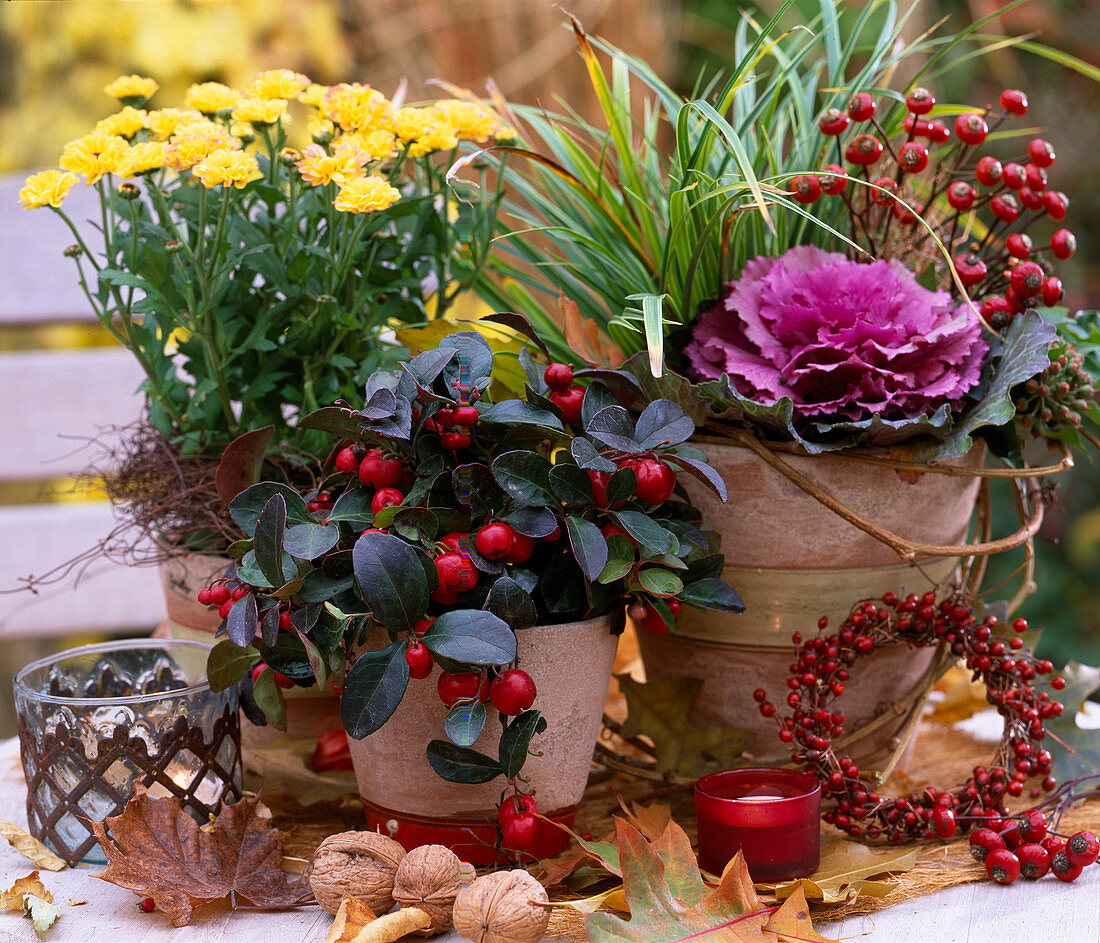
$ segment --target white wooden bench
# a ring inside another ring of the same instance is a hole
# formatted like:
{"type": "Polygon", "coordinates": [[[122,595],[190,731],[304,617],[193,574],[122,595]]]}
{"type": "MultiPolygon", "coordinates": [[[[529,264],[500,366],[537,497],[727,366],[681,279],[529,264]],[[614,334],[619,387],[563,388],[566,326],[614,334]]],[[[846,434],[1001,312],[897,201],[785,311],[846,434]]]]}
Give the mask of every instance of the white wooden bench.
{"type": "MultiPolygon", "coordinates": [[[[42,575],[97,544],[116,524],[109,503],[100,497],[72,495],[74,479],[95,457],[85,443],[109,426],[126,424],[141,416],[140,371],[128,352],[117,346],[102,346],[102,333],[78,285],[73,261],[63,256],[63,249],[74,241],[65,224],[49,209],[24,210],[16,197],[26,174],[0,176],[0,591],[18,586],[21,577],[42,575]]],[[[95,632],[130,632],[150,629],[164,617],[156,569],[126,566],[101,559],[92,562],[75,582],[73,574],[32,593],[0,594],[0,636],[5,638],[95,632]]],[[[66,198],[65,209],[78,225],[99,215],[95,193],[78,184],[66,198]]]]}

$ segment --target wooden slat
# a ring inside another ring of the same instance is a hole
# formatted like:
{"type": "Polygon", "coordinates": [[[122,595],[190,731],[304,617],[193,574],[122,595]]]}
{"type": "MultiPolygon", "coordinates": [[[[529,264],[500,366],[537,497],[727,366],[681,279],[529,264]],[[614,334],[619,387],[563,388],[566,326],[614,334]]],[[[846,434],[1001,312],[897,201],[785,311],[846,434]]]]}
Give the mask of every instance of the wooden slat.
{"type": "Polygon", "coordinates": [[[142,415],[142,398],[136,391],[143,375],[130,353],[122,348],[102,348],[94,349],[0,353],[0,480],[60,477],[83,470],[96,456],[79,438],[97,436],[104,426],[128,424],[142,415]]]}

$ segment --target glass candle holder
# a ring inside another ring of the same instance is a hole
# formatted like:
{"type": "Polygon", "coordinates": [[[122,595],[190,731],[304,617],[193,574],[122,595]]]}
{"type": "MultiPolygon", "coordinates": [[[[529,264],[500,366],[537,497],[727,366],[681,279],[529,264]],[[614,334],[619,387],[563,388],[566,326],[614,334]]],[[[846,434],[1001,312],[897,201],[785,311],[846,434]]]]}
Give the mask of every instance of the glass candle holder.
{"type": "Polygon", "coordinates": [[[204,823],[225,804],[241,799],[241,759],[237,688],[213,692],[206,679],[206,663],[211,644],[185,640],[134,639],[74,648],[25,666],[13,678],[22,763],[27,786],[28,830],[70,864],[107,862],[88,823],[121,813],[139,783],[155,796],[175,796],[194,817],[204,823]]]}
{"type": "Polygon", "coordinates": [[[817,778],[806,772],[774,768],[745,768],[716,772],[700,778],[695,789],[699,842],[699,864],[703,869],[719,875],[738,850],[742,851],[751,877],[755,882],[768,883],[806,876],[818,868],[820,857],[820,816],[821,788],[817,778]]]}

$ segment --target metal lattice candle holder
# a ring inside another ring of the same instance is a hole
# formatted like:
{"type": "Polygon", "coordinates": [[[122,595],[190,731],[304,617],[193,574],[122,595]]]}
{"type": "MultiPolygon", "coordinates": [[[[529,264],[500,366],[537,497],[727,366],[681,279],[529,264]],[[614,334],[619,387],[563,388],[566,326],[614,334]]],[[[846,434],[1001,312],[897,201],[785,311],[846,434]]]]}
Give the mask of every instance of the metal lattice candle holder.
{"type": "Polygon", "coordinates": [[[26,782],[28,829],[69,863],[105,861],[87,823],[122,813],[136,786],[145,786],[153,796],[175,796],[200,822],[241,797],[241,761],[237,690],[212,691],[204,674],[210,645],[198,641],[141,639],[78,647],[25,666],[14,678],[18,733],[26,782]]]}

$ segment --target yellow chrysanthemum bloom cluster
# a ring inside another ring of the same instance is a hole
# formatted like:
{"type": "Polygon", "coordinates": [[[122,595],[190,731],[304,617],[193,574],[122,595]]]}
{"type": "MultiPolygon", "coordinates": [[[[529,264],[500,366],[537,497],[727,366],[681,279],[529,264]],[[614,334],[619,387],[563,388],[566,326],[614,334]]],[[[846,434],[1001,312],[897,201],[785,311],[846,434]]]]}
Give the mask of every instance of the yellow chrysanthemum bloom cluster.
{"type": "Polygon", "coordinates": [[[47,206],[59,208],[63,200],[78,179],[75,174],[58,170],[46,170],[28,177],[18,194],[19,201],[25,209],[35,209],[47,206]]]}
{"type": "Polygon", "coordinates": [[[342,184],[354,177],[359,176],[362,168],[368,162],[368,155],[353,148],[343,148],[330,155],[321,145],[314,144],[306,147],[296,165],[303,179],[312,186],[323,186],[335,180],[338,184],[342,184]]]}
{"type": "Polygon", "coordinates": [[[149,120],[147,112],[130,106],[126,106],[118,112],[100,120],[95,126],[95,130],[127,138],[131,138],[139,131],[147,127],[149,120]]]}
{"type": "Polygon", "coordinates": [[[169,146],[169,164],[176,170],[186,170],[203,160],[214,151],[220,148],[236,150],[241,148],[240,142],[223,128],[210,121],[203,124],[193,124],[183,127],[178,135],[173,136],[169,146]]]}
{"type": "Polygon", "coordinates": [[[143,102],[153,96],[160,86],[154,79],[133,74],[130,75],[120,76],[106,86],[104,90],[107,94],[126,103],[134,103],[143,102]]]}
{"type": "Polygon", "coordinates": [[[210,188],[221,185],[243,188],[251,181],[263,177],[255,157],[242,151],[219,147],[210,152],[205,158],[194,165],[192,171],[200,180],[205,187],[210,188]]]}
{"type": "Polygon", "coordinates": [[[208,120],[199,111],[191,109],[165,108],[148,112],[147,119],[149,128],[158,140],[165,141],[178,132],[185,126],[204,123],[208,120]]]}
{"type": "Polygon", "coordinates": [[[322,107],[322,113],[346,131],[365,129],[377,129],[392,130],[393,105],[384,95],[369,86],[356,83],[342,83],[330,87],[325,94],[322,107]]]}
{"type": "MultiPolygon", "coordinates": [[[[436,103],[433,107],[440,119],[452,126],[459,139],[483,143],[497,136],[505,128],[492,111],[479,103],[457,99],[446,99],[436,103]]],[[[514,132],[508,129],[508,137],[514,136],[514,132]]]]}
{"type": "Polygon", "coordinates": [[[400,199],[400,192],[383,177],[375,175],[356,177],[341,185],[334,203],[335,208],[341,212],[358,213],[368,213],[386,209],[400,199]]]}
{"type": "Polygon", "coordinates": [[[311,86],[311,80],[306,76],[288,69],[277,69],[263,72],[254,77],[244,89],[245,97],[273,99],[294,99],[311,86]]]}
{"type": "Polygon", "coordinates": [[[185,102],[188,107],[196,110],[208,116],[231,111],[237,104],[241,97],[239,92],[215,81],[192,85],[185,94],[185,102]]]}
{"type": "Polygon", "coordinates": [[[87,185],[94,184],[106,174],[116,174],[125,169],[129,150],[128,142],[124,138],[101,131],[94,131],[64,145],[59,163],[62,169],[83,175],[87,185]]]}
{"type": "Polygon", "coordinates": [[[286,99],[275,98],[247,97],[240,100],[233,110],[231,116],[234,121],[250,123],[255,126],[270,126],[281,120],[285,114],[287,107],[286,99]]]}
{"type": "Polygon", "coordinates": [[[127,154],[123,170],[118,174],[123,177],[133,177],[164,167],[168,162],[169,156],[167,144],[159,141],[146,141],[131,146],[127,154]]]}

